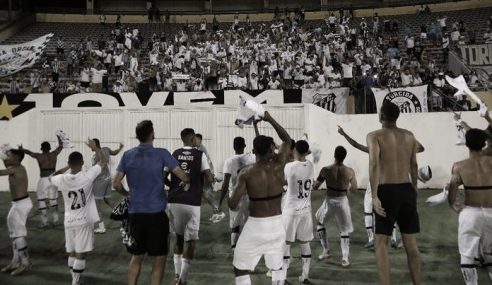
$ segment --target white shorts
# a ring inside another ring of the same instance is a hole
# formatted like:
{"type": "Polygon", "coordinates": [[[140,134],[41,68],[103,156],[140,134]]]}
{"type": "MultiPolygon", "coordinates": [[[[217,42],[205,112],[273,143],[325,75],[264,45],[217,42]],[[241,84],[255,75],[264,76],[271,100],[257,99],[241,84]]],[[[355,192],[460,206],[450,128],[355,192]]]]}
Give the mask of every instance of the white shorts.
{"type": "Polygon", "coordinates": [[[283,213],[283,220],[284,226],[286,230],[286,241],[291,242],[299,241],[303,242],[307,242],[313,240],[314,236],[313,235],[313,223],[312,219],[311,208],[310,210],[300,214],[295,214],[283,213]]]}
{"type": "Polygon", "coordinates": [[[31,210],[33,206],[31,199],[27,197],[20,200],[11,202],[11,207],[8,213],[7,218],[7,224],[10,238],[25,237],[27,236],[27,231],[26,224],[28,215],[31,210]]]}
{"type": "Polygon", "coordinates": [[[80,253],[89,252],[93,250],[94,246],[94,224],[89,224],[84,226],[71,227],[65,228],[66,250],[67,253],[73,252],[80,253]]]}
{"type": "Polygon", "coordinates": [[[173,203],[169,203],[168,205],[170,225],[171,230],[177,234],[184,236],[184,241],[199,240],[200,213],[200,206],[194,206],[182,204],[173,203]]]}
{"type": "Polygon", "coordinates": [[[315,215],[318,223],[323,224],[326,222],[329,222],[330,219],[334,217],[336,222],[337,227],[340,233],[349,233],[353,232],[353,227],[351,217],[351,213],[349,204],[348,199],[345,195],[340,197],[326,197],[322,204],[318,210],[315,215]]]}
{"type": "Polygon", "coordinates": [[[458,239],[459,252],[463,256],[471,258],[477,257],[479,253],[480,243],[482,243],[483,252],[488,252],[492,251],[492,208],[484,208],[470,207],[466,206],[461,212],[459,216],[458,239]]]}
{"type": "Polygon", "coordinates": [[[285,241],[285,232],[283,224],[282,215],[263,218],[249,217],[238,240],[234,253],[233,266],[240,270],[254,270],[261,257],[264,255],[266,267],[273,270],[279,270],[282,266],[285,241]]]}
{"type": "Polygon", "coordinates": [[[48,177],[41,177],[38,182],[36,191],[38,200],[43,200],[48,199],[53,200],[58,198],[58,195],[57,188],[50,182],[48,177]]]}
{"type": "Polygon", "coordinates": [[[230,228],[232,229],[245,224],[248,218],[249,214],[249,199],[248,195],[244,195],[240,200],[240,201],[238,205],[238,210],[229,210],[230,218],[230,228]]]}
{"type": "Polygon", "coordinates": [[[372,194],[371,187],[369,184],[368,186],[365,193],[364,200],[364,213],[367,214],[371,214],[371,216],[373,212],[372,199],[372,194]]]}

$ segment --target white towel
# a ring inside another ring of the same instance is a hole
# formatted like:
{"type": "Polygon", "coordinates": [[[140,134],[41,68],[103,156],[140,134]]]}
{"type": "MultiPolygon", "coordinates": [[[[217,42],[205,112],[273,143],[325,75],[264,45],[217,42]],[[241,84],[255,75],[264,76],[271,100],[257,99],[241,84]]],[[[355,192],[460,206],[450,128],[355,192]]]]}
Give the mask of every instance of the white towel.
{"type": "Polygon", "coordinates": [[[460,122],[456,122],[455,125],[457,130],[457,134],[458,140],[456,141],[456,145],[465,145],[466,143],[465,132],[464,128],[460,125],[460,122]]]}
{"type": "Polygon", "coordinates": [[[75,148],[73,147],[75,146],[71,145],[70,140],[67,134],[62,130],[57,130],[55,133],[56,136],[59,137],[62,142],[64,148],[75,148]]]}
{"type": "Polygon", "coordinates": [[[447,199],[448,195],[448,190],[446,185],[441,193],[434,195],[430,197],[425,202],[431,206],[436,206],[443,203],[448,200],[447,199]]]}
{"type": "Polygon", "coordinates": [[[246,100],[242,97],[240,97],[240,103],[237,117],[235,123],[239,128],[243,128],[244,125],[251,125],[255,119],[256,120],[260,119],[264,116],[265,110],[261,105],[251,100],[246,100]]]}
{"type": "Polygon", "coordinates": [[[7,159],[8,155],[7,157],[7,152],[11,149],[13,148],[7,143],[0,146],[0,159],[3,160],[7,159]]]}

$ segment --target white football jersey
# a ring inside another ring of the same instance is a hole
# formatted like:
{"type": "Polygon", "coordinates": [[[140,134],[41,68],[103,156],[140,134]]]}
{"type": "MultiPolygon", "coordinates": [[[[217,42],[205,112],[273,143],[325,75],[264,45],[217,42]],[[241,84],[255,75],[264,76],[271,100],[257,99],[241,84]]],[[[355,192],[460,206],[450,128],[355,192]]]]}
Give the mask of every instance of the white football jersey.
{"type": "Polygon", "coordinates": [[[285,178],[287,182],[287,191],[285,194],[285,200],[282,211],[283,213],[294,214],[300,214],[311,210],[311,192],[314,181],[314,167],[312,162],[307,160],[303,162],[299,161],[294,161],[286,164],[284,171],[285,178]]]}
{"type": "Polygon", "coordinates": [[[245,154],[236,155],[232,156],[225,160],[223,168],[223,174],[230,174],[231,176],[228,187],[229,191],[229,195],[231,196],[235,186],[237,182],[237,178],[239,173],[241,169],[256,162],[256,155],[249,153],[245,154]]]}
{"type": "Polygon", "coordinates": [[[101,172],[101,168],[98,164],[90,168],[86,171],[82,171],[74,175],[69,173],[57,175],[51,178],[52,183],[61,191],[64,199],[64,206],[65,210],[64,225],[66,227],[73,227],[82,226],[95,223],[99,221],[99,217],[95,202],[94,196],[92,191],[93,187],[93,182],[101,172]]]}

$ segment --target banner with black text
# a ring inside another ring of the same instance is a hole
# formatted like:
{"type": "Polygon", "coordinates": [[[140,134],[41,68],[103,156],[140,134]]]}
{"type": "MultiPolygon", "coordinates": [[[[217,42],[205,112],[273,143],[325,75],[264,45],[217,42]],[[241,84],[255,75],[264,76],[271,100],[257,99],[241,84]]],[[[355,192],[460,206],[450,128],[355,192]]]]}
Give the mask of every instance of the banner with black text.
{"type": "Polygon", "coordinates": [[[427,102],[428,94],[428,85],[424,85],[422,86],[390,89],[372,88],[375,98],[378,112],[381,107],[385,101],[391,102],[397,105],[400,109],[400,113],[411,113],[428,112],[428,106],[427,102]]]}

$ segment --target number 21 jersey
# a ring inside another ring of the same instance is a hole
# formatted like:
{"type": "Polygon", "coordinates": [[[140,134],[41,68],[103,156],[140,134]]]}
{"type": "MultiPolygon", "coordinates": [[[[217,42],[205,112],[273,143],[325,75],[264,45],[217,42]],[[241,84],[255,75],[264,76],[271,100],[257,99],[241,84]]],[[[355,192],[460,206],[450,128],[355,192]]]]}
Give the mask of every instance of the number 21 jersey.
{"type": "Polygon", "coordinates": [[[64,217],[64,225],[66,228],[71,227],[77,227],[95,223],[99,221],[99,217],[96,206],[94,196],[92,190],[93,186],[93,182],[101,172],[101,168],[98,164],[90,168],[86,171],[81,171],[76,174],[67,173],[54,176],[51,178],[52,184],[56,186],[62,193],[64,201],[65,214],[64,217]]]}
{"type": "Polygon", "coordinates": [[[286,164],[284,171],[285,178],[287,182],[287,190],[282,212],[288,214],[299,214],[311,211],[311,191],[313,186],[314,176],[314,167],[311,161],[304,161],[302,162],[297,160],[286,164]]]}

